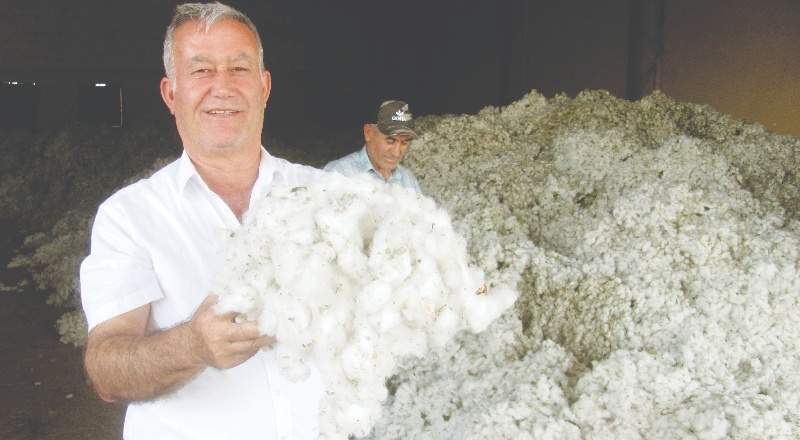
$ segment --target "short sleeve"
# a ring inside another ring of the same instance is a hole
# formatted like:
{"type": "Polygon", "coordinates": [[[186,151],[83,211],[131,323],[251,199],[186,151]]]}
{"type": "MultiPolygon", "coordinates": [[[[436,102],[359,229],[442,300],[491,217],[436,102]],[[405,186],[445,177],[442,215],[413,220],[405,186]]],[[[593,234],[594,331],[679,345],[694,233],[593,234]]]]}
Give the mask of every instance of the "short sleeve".
{"type": "Polygon", "coordinates": [[[147,251],[139,244],[134,236],[135,232],[122,209],[114,209],[114,205],[103,204],[98,211],[92,228],[90,253],[83,262],[80,269],[81,300],[90,330],[99,323],[161,298],[163,295],[154,271],[152,261],[147,251]]]}

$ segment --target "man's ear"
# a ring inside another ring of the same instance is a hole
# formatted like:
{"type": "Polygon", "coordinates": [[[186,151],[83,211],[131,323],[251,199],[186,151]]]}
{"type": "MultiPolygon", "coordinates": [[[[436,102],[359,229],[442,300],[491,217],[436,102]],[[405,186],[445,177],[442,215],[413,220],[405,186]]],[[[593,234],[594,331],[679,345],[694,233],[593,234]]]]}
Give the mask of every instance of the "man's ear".
{"type": "Polygon", "coordinates": [[[270,93],[271,89],[271,76],[270,72],[264,69],[261,75],[262,86],[264,91],[264,105],[266,108],[266,104],[269,98],[270,93]]]}
{"type": "Polygon", "coordinates": [[[175,102],[174,92],[168,78],[165,77],[161,79],[160,88],[162,98],[169,109],[171,114],[174,115],[174,100],[175,102]]]}
{"type": "Polygon", "coordinates": [[[373,130],[372,124],[368,123],[365,123],[363,129],[365,141],[367,143],[369,143],[373,136],[373,130]]]}

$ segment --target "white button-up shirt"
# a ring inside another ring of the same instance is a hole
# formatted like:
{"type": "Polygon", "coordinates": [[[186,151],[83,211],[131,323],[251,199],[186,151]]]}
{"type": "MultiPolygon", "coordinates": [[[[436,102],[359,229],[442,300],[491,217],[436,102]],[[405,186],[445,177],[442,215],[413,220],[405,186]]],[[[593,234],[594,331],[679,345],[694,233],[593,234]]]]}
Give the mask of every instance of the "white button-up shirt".
{"type": "MultiPolygon", "coordinates": [[[[188,319],[207,295],[224,256],[220,254],[227,236],[240,227],[238,220],[222,199],[208,188],[185,153],[180,158],[153,175],[118,191],[100,206],[93,225],[90,254],[83,262],[80,275],[82,303],[90,329],[99,323],[146,304],[151,303],[150,328],[166,329],[188,319]]],[[[308,380],[293,384],[279,375],[272,351],[262,351],[239,366],[226,370],[208,368],[175,393],[150,402],[133,403],[128,406],[123,435],[125,439],[240,439],[315,438],[319,406],[324,390],[324,383],[316,369],[308,380]]],[[[323,171],[272,157],[262,148],[259,174],[251,196],[251,205],[266,195],[273,184],[300,186],[322,175],[323,171]]]]}

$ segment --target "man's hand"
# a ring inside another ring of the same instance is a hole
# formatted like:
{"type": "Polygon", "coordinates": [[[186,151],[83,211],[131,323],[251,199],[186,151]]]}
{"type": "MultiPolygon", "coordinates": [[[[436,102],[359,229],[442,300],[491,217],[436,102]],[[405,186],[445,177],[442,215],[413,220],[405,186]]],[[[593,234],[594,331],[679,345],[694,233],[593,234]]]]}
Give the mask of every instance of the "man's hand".
{"type": "Polygon", "coordinates": [[[239,365],[251,357],[260,349],[276,342],[274,337],[267,335],[261,335],[256,322],[251,321],[240,323],[235,322],[238,313],[230,312],[218,315],[213,308],[217,301],[217,295],[211,294],[204,300],[188,323],[191,330],[191,339],[190,346],[193,354],[205,364],[220,369],[227,369],[239,365]]]}
{"type": "Polygon", "coordinates": [[[211,294],[202,303],[190,320],[165,330],[146,331],[151,309],[148,304],[98,324],[89,334],[84,355],[85,369],[98,395],[105,401],[142,401],[151,400],[172,392],[181,387],[209,366],[221,369],[232,368],[244,362],[255,354],[258,350],[275,342],[275,337],[260,335],[255,322],[235,323],[236,313],[217,314],[213,308],[218,296],[211,294]]]}

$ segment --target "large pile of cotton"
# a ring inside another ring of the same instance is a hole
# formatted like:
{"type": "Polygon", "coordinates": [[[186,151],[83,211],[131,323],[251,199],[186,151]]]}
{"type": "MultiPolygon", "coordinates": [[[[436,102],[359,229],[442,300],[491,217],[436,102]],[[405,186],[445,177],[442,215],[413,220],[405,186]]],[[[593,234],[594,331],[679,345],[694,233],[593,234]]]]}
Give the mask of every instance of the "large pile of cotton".
{"type": "Polygon", "coordinates": [[[423,136],[409,151],[407,165],[417,173],[424,190],[453,215],[454,228],[466,235],[471,257],[490,277],[510,283],[519,280],[520,300],[481,334],[459,334],[455,340],[422,359],[407,359],[391,382],[392,391],[372,439],[501,439],[800,438],[800,274],[797,267],[800,238],[796,211],[798,190],[794,182],[800,145],[794,137],[773,135],[761,127],[728,118],[703,107],[677,104],[659,93],[633,104],[599,92],[586,92],[573,100],[560,96],[549,101],[534,92],[506,108],[488,108],[474,116],[429,117],[422,121],[423,136]]]}
{"type": "Polygon", "coordinates": [[[516,301],[517,291],[507,286],[485,284],[483,271],[468,264],[465,241],[453,231],[448,213],[436,207],[432,199],[396,185],[387,185],[366,175],[350,178],[333,172],[305,187],[276,187],[248,212],[245,223],[229,243],[224,265],[213,290],[219,294],[218,312],[236,311],[245,319],[258,321],[261,332],[275,336],[278,341],[273,348],[282,374],[292,381],[305,379],[310,373],[308,363],[314,363],[327,381],[327,393],[320,407],[320,438],[347,439],[350,434],[367,434],[381,415],[381,404],[387,395],[386,379],[393,373],[397,357],[409,355],[423,356],[429,347],[441,347],[464,327],[478,333],[516,301]]]}
{"type": "MultiPolygon", "coordinates": [[[[465,239],[468,266],[478,268],[489,286],[514,286],[520,295],[516,303],[480,333],[458,332],[441,348],[429,342],[427,355],[397,357],[381,416],[368,439],[613,439],[688,438],[707,439],[800,439],[800,349],[796,330],[800,325],[800,226],[800,141],[693,104],[677,103],[658,93],[633,104],[593,90],[571,99],[562,95],[548,100],[535,92],[504,108],[486,108],[477,115],[424,117],[417,120],[423,135],[411,146],[405,162],[417,175],[424,191],[451,218],[453,233],[465,239]]],[[[47,264],[69,266],[62,270],[44,272],[50,285],[72,285],[87,244],[64,239],[65,231],[87,231],[89,212],[67,218],[38,248],[47,264]]],[[[318,236],[299,251],[327,253],[318,236]]],[[[76,340],[86,334],[77,318],[69,325],[76,340]]],[[[298,267],[302,274],[306,263],[325,263],[316,256],[298,267]]],[[[310,221],[299,215],[281,221],[310,221]]],[[[303,196],[320,197],[306,188],[303,196]]],[[[343,308],[355,307],[351,297],[343,308]]],[[[295,360],[310,354],[298,351],[295,360]]]]}

